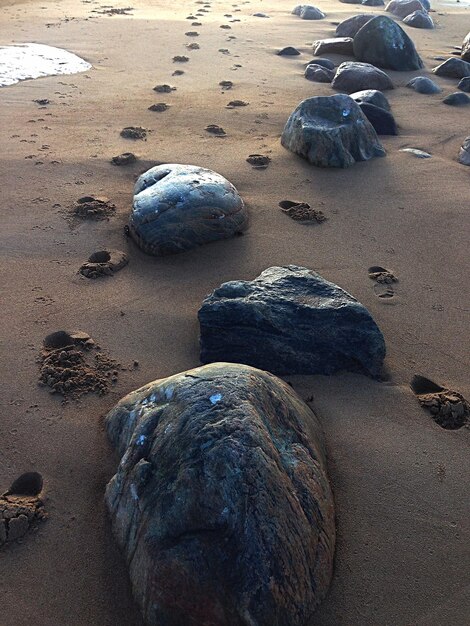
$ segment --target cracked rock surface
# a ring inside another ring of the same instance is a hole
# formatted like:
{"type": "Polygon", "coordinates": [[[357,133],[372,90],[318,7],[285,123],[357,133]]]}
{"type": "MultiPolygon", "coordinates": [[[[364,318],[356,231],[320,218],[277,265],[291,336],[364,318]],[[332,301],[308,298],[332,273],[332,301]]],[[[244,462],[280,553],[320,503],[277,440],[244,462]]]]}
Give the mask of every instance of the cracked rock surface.
{"type": "Polygon", "coordinates": [[[321,428],[315,415],[287,384],[268,373],[238,364],[216,363],[153,382],[125,397],[106,417],[108,435],[122,457],[117,472],[107,486],[106,498],[114,533],[127,559],[133,590],[147,624],[165,626],[215,624],[219,626],[247,626],[258,625],[305,626],[329,587],[335,542],[334,506],[327,475],[321,428]]]}

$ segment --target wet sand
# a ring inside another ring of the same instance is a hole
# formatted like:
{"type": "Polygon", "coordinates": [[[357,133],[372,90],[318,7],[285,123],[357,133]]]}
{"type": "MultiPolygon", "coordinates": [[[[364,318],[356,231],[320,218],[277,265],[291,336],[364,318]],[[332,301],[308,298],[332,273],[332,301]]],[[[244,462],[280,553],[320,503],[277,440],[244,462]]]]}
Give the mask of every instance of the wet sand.
{"type": "MultiPolygon", "coordinates": [[[[131,16],[105,16],[98,2],[1,2],[0,45],[31,41],[66,48],[90,62],[95,68],[82,74],[44,78],[0,89],[2,198],[0,235],[2,303],[1,490],[22,472],[35,469],[44,475],[48,520],[20,544],[8,546],[0,555],[1,625],[134,626],[143,624],[130,592],[125,565],[113,541],[103,502],[104,487],[116,468],[116,458],[105,438],[102,417],[121,396],[145,383],[198,365],[198,328],[196,314],[203,297],[224,280],[253,278],[270,265],[298,264],[309,267],[347,290],[368,307],[384,334],[387,345],[386,382],[375,382],[356,375],[288,378],[303,397],[314,396],[313,405],[325,427],[337,513],[338,543],[333,584],[313,623],[323,626],[465,626],[470,613],[469,430],[442,430],[419,405],[408,384],[417,372],[470,398],[469,338],[468,185],[470,170],[457,162],[459,147],[470,131],[468,110],[442,105],[442,97],[456,90],[456,80],[436,78],[445,91],[437,96],[423,96],[403,87],[410,78],[425,72],[388,72],[398,88],[387,93],[401,134],[381,139],[388,157],[357,164],[347,170],[319,170],[280,147],[279,137],[289,113],[305,96],[333,94],[330,86],[304,80],[303,65],[312,58],[311,41],[333,35],[333,23],[357,13],[383,11],[329,0],[316,3],[328,16],[323,21],[304,21],[290,15],[294,2],[268,0],[248,3],[214,2],[195,28],[186,17],[201,6],[190,2],[122,2],[114,7],[134,6],[131,16]],[[247,202],[251,221],[245,235],[161,260],[144,255],[124,235],[136,175],[159,162],[189,163],[209,167],[231,180],[247,202]],[[37,356],[45,335],[60,328],[84,330],[126,368],[108,395],[63,404],[38,385],[37,356]],[[113,277],[89,281],[76,273],[91,253],[106,247],[125,251],[130,264],[113,277]],[[67,215],[75,200],[84,195],[106,195],[118,208],[108,221],[71,222],[67,215]],[[328,221],[307,226],[294,222],[278,208],[281,200],[300,200],[325,213],[328,221]],[[367,269],[376,264],[398,276],[394,298],[378,298],[367,269]],[[118,133],[127,125],[151,129],[146,141],[125,140],[118,133]],[[140,159],[129,167],[112,166],[111,156],[132,150],[140,159]],[[252,153],[267,154],[272,160],[266,170],[255,170],[244,160],[252,153]],[[407,146],[432,152],[432,159],[418,159],[399,150],[407,146]],[[303,53],[295,58],[275,56],[275,51],[291,44],[303,53]],[[203,130],[212,123],[224,127],[227,137],[216,137],[203,130]],[[166,82],[178,88],[169,94],[154,93],[153,87],[166,82]],[[161,114],[147,109],[158,101],[171,105],[161,114]],[[229,100],[249,101],[245,108],[226,109],[229,100]],[[235,86],[227,92],[218,87],[221,80],[232,80],[235,86]],[[188,63],[173,63],[174,55],[188,55],[188,63]],[[257,10],[271,15],[269,19],[251,17],[257,10]],[[200,50],[187,50],[186,43],[198,42],[200,50]],[[32,100],[49,98],[46,109],[32,100]],[[186,37],[185,32],[199,31],[198,38],[186,37]]],[[[448,56],[470,29],[470,8],[434,2],[435,31],[407,28],[429,71],[436,55],[448,56]]]]}

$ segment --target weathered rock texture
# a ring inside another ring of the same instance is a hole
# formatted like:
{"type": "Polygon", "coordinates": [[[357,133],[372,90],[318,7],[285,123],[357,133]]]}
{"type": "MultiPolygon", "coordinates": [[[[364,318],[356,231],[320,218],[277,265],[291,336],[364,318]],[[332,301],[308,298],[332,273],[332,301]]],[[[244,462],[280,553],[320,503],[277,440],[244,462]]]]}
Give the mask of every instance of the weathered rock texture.
{"type": "Polygon", "coordinates": [[[375,376],[379,374],[385,354],[385,344],[382,334],[367,309],[349,294],[309,269],[295,266],[270,267],[253,281],[234,281],[223,284],[205,299],[199,312],[201,359],[203,363],[222,361],[244,363],[280,374],[331,374],[341,370],[360,372],[375,376]]]}
{"type": "Polygon", "coordinates": [[[247,224],[247,213],[244,203],[234,186],[219,174],[207,169],[191,165],[167,164],[152,168],[139,177],[135,185],[133,207],[129,221],[130,234],[140,247],[149,254],[162,255],[180,252],[213,241],[230,237],[244,229],[247,224]]]}
{"type": "Polygon", "coordinates": [[[409,71],[423,68],[423,63],[417,52],[413,42],[401,27],[393,20],[387,16],[378,16],[367,22],[356,34],[353,41],[353,51],[357,60],[381,67],[399,71],[409,71]]]}
{"type": "Polygon", "coordinates": [[[333,88],[348,93],[364,90],[377,90],[382,91],[394,88],[391,78],[383,71],[368,63],[354,62],[344,62],[338,68],[332,83],[333,88]]]}
{"type": "Polygon", "coordinates": [[[331,577],[335,538],[333,500],[327,476],[321,429],[315,415],[287,384],[268,373],[238,364],[218,363],[152,382],[125,397],[106,417],[108,435],[122,457],[117,472],[107,486],[106,498],[114,533],[127,559],[133,590],[148,625],[155,626],[303,626],[310,622],[312,613],[327,591],[331,577]]]}
{"type": "Polygon", "coordinates": [[[334,96],[309,98],[301,102],[288,119],[281,137],[281,142],[284,147],[305,158],[314,165],[321,167],[349,167],[357,161],[364,161],[376,157],[385,155],[385,151],[380,143],[372,126],[362,112],[357,103],[348,96],[343,94],[339,94],[334,96]]]}

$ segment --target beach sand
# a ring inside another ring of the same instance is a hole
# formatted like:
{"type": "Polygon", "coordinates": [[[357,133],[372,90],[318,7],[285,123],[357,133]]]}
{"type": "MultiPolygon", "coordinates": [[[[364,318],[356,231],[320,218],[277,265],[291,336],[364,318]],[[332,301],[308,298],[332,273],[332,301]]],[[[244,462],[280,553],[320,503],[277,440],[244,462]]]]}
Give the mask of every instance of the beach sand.
{"type": "MultiPolygon", "coordinates": [[[[128,16],[98,14],[99,2],[73,0],[16,2],[1,0],[0,44],[35,42],[66,48],[90,62],[94,68],[82,74],[43,78],[0,89],[1,230],[0,235],[2,310],[0,456],[1,489],[24,471],[41,471],[45,482],[45,506],[50,518],[16,545],[10,545],[0,553],[0,625],[135,626],[143,624],[132,598],[125,565],[113,540],[103,501],[104,488],[118,462],[105,436],[102,417],[123,395],[145,383],[199,365],[197,311],[204,296],[225,280],[253,278],[270,265],[296,264],[311,268],[348,291],[368,308],[383,331],[387,345],[386,380],[379,383],[358,375],[287,377],[304,399],[314,395],[313,406],[324,426],[336,503],[338,538],[334,576],[329,594],[311,623],[320,626],[465,626],[470,616],[470,464],[468,427],[453,431],[441,429],[419,405],[408,383],[419,373],[470,398],[469,273],[468,258],[470,169],[457,163],[458,148],[470,131],[469,110],[442,105],[442,97],[456,90],[456,80],[437,78],[444,94],[426,97],[404,87],[410,78],[425,72],[389,72],[398,88],[387,93],[401,134],[381,139],[388,155],[344,170],[318,170],[281,147],[279,138],[288,115],[304,97],[332,94],[331,86],[306,81],[302,73],[314,40],[333,35],[334,23],[359,12],[379,13],[383,10],[319,0],[315,3],[328,15],[323,21],[303,21],[289,14],[295,3],[284,0],[241,2],[214,1],[196,28],[185,18],[201,6],[193,2],[142,0],[112,5],[133,8],[128,16]],[[244,235],[168,258],[149,258],[124,236],[136,176],[159,162],[189,163],[211,168],[231,180],[248,204],[251,225],[244,235]],[[63,328],[84,330],[125,368],[109,394],[65,404],[39,386],[37,357],[46,334],[63,328]],[[107,246],[128,252],[130,264],[113,277],[90,281],[76,274],[91,253],[107,246]],[[80,196],[106,195],[118,208],[109,221],[70,222],[69,209],[80,196]],[[285,199],[307,202],[327,215],[328,221],[308,226],[294,222],[277,205],[285,199]],[[376,264],[391,270],[398,277],[393,298],[378,298],[367,269],[376,264]],[[118,135],[125,125],[151,129],[146,141],[126,140],[118,135]],[[244,159],[255,152],[273,159],[266,170],[254,170],[244,159]],[[111,157],[130,150],[140,159],[129,167],[112,166],[111,157]],[[398,150],[411,146],[432,152],[432,159],[420,159],[398,150]],[[274,52],[287,45],[298,47],[301,57],[278,57],[274,52]],[[203,130],[209,124],[220,124],[228,135],[220,139],[203,130]],[[169,94],[156,94],[152,89],[163,82],[178,88],[169,94]],[[160,101],[171,105],[163,114],[149,111],[147,107],[160,101]],[[225,109],[233,98],[250,102],[245,108],[225,109]],[[189,63],[173,63],[174,55],[188,55],[189,63]],[[220,80],[234,81],[230,91],[220,89],[220,80]],[[32,100],[49,98],[49,106],[41,108],[32,100]],[[251,17],[257,10],[270,14],[270,19],[251,17]],[[201,48],[187,51],[185,44],[194,42],[201,48]],[[184,36],[196,29],[198,38],[184,36]]],[[[436,55],[448,56],[470,29],[470,9],[463,4],[442,4],[434,0],[436,30],[407,29],[430,72],[436,55]]]]}

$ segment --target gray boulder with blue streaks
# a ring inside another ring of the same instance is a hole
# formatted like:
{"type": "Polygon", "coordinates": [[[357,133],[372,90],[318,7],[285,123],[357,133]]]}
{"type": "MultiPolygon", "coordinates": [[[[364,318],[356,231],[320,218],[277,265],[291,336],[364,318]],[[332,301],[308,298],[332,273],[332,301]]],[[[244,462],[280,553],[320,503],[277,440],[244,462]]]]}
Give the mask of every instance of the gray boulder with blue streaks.
{"type": "Polygon", "coordinates": [[[214,241],[228,238],[244,230],[247,224],[247,212],[243,201],[235,187],[220,174],[198,166],[177,164],[166,164],[152,168],[140,176],[135,184],[133,206],[129,221],[129,230],[132,237],[143,251],[156,256],[177,253],[214,241]]]}

